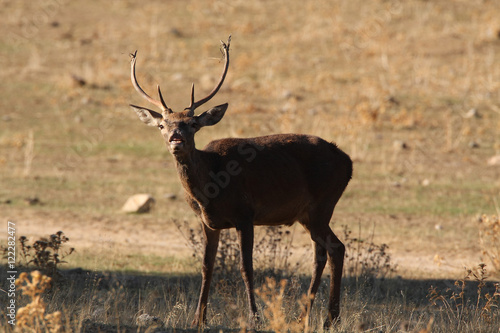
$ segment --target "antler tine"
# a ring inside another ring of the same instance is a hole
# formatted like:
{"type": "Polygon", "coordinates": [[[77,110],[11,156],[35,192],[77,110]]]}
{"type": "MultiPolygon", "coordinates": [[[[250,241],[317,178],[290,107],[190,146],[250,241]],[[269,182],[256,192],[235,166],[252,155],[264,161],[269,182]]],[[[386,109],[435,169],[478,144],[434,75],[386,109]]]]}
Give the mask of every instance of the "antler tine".
{"type": "Polygon", "coordinates": [[[190,116],[194,116],[194,110],[193,105],[195,105],[194,100],[194,83],[192,83],[191,92],[191,101],[189,107],[186,108],[186,110],[189,110],[188,115],[190,116]]]}
{"type": "Polygon", "coordinates": [[[167,112],[168,113],[172,112],[167,106],[164,101],[160,90],[158,85],[158,90],[161,102],[154,99],[147,94],[140,86],[137,81],[135,70],[137,50],[132,54],[130,54],[131,60],[131,81],[136,91],[145,99],[154,105],[160,108],[163,112],[167,112]]]}
{"type": "Polygon", "coordinates": [[[227,44],[221,41],[222,47],[224,51],[225,60],[225,64],[223,72],[217,85],[206,97],[194,103],[194,84],[192,85],[191,98],[191,102],[190,106],[186,108],[189,112],[190,115],[194,115],[194,110],[208,101],[217,94],[223,83],[227,73],[229,65],[229,51],[231,38],[231,34],[227,39],[227,44]]]}
{"type": "Polygon", "coordinates": [[[164,100],[161,92],[160,87],[161,86],[157,85],[158,92],[160,100],[162,107],[163,112],[164,112],[168,114],[173,112],[166,104],[164,100]]]}

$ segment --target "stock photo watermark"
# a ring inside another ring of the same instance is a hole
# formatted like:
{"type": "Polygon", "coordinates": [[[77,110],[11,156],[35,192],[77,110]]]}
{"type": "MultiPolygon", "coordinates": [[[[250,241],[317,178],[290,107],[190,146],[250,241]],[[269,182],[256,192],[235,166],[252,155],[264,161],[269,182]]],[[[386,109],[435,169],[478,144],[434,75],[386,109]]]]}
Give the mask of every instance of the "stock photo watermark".
{"type": "Polygon", "coordinates": [[[8,323],[13,326],[16,324],[16,280],[17,276],[16,259],[16,226],[15,222],[7,221],[6,229],[7,233],[7,253],[6,251],[7,266],[6,290],[4,290],[7,294],[8,300],[6,306],[6,315],[8,319],[8,323]]]}
{"type": "Polygon", "coordinates": [[[41,29],[55,19],[61,8],[62,7],[70,2],[69,0],[41,0],[33,3],[38,6],[32,6],[32,11],[24,13],[22,15],[20,26],[16,31],[9,31],[7,36],[16,44],[20,44],[32,41],[37,37],[41,29]]]}
{"type": "MultiPolygon", "coordinates": [[[[243,170],[241,163],[234,159],[226,163],[225,169],[215,173],[212,171],[208,172],[212,181],[206,183],[202,189],[196,188],[193,191],[198,200],[205,206],[209,204],[210,200],[215,198],[219,195],[221,191],[229,186],[232,177],[239,175],[243,170]]],[[[254,161],[258,154],[258,151],[264,150],[264,146],[254,145],[247,143],[238,145],[237,152],[248,163],[254,161]]]]}

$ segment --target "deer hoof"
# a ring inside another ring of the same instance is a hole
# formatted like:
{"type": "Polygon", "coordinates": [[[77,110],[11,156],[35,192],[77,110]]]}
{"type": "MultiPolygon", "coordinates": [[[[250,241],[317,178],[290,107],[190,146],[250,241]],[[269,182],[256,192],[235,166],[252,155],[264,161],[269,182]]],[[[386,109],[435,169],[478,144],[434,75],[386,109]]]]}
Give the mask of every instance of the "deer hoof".
{"type": "Polygon", "coordinates": [[[253,313],[249,315],[248,322],[248,328],[253,331],[254,331],[261,321],[260,316],[259,317],[258,313],[253,313]]]}
{"type": "Polygon", "coordinates": [[[329,328],[335,327],[339,325],[340,325],[340,317],[336,317],[332,319],[331,320],[329,316],[325,321],[323,325],[323,329],[326,330],[331,329],[329,328]]]}
{"type": "Polygon", "coordinates": [[[205,321],[200,319],[198,315],[196,315],[191,324],[191,327],[196,328],[200,328],[206,325],[205,321]]]}

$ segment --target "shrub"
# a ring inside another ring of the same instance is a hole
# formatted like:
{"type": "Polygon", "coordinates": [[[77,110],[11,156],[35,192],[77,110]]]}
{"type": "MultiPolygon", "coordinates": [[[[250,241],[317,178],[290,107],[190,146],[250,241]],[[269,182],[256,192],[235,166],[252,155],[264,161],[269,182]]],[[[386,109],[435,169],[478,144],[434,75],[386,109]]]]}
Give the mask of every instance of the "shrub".
{"type": "Polygon", "coordinates": [[[453,327],[458,331],[464,331],[473,327],[475,331],[480,331],[479,327],[486,326],[496,321],[498,325],[499,313],[498,308],[500,301],[500,283],[492,283],[488,286],[487,279],[486,264],[481,264],[473,269],[467,269],[464,278],[456,281],[453,286],[443,291],[438,290],[434,285],[429,290],[428,297],[432,306],[438,307],[441,320],[445,322],[447,327],[453,327]],[[473,291],[468,288],[474,281],[477,285],[473,291]],[[488,288],[492,290],[489,293],[484,291],[488,288]]]}
{"type": "MultiPolygon", "coordinates": [[[[278,286],[278,284],[274,278],[266,277],[266,281],[260,288],[256,289],[256,295],[262,299],[265,305],[263,312],[263,314],[267,321],[266,328],[276,332],[307,332],[309,328],[305,326],[308,321],[306,320],[298,320],[294,318],[287,318],[286,309],[290,307],[285,300],[286,295],[285,290],[288,283],[286,279],[282,279],[278,286]]],[[[308,297],[303,294],[301,299],[297,301],[298,305],[301,307],[302,313],[305,313],[308,297]]]]}
{"type": "Polygon", "coordinates": [[[61,331],[62,327],[61,316],[62,318],[61,312],[58,311],[50,314],[46,314],[46,305],[42,297],[43,293],[50,289],[51,283],[51,278],[38,271],[33,271],[31,274],[31,281],[26,272],[21,273],[19,277],[16,281],[16,286],[21,290],[23,295],[29,297],[31,302],[25,306],[18,309],[16,317],[18,329],[29,332],[48,332],[53,333],[61,331]]]}
{"type": "Polygon", "coordinates": [[[19,264],[27,266],[32,264],[36,268],[49,276],[54,277],[58,274],[58,268],[59,264],[68,263],[63,259],[75,252],[75,248],[71,248],[67,251],[62,250],[64,243],[67,243],[69,240],[61,230],[56,233],[51,235],[47,238],[41,238],[33,242],[33,244],[29,246],[27,237],[21,236],[19,240],[21,247],[21,257],[24,262],[19,264]]]}
{"type": "MultiPolygon", "coordinates": [[[[283,231],[283,226],[263,227],[264,234],[260,239],[256,239],[253,254],[255,268],[262,270],[269,274],[278,275],[288,272],[293,272],[291,258],[293,252],[292,239],[293,241],[292,233],[288,230],[283,231]]],[[[218,250],[213,273],[228,276],[232,274],[239,274],[240,254],[240,248],[238,238],[234,230],[227,229],[221,231],[218,250]]],[[[186,220],[183,224],[175,219],[173,222],[186,240],[188,245],[193,251],[193,256],[201,261],[203,254],[203,234],[201,226],[195,229],[189,227],[186,220]]],[[[300,266],[300,263],[295,264],[300,266]]]]}
{"type": "Polygon", "coordinates": [[[374,227],[371,234],[366,239],[362,238],[360,230],[358,237],[352,237],[352,231],[345,225],[343,226],[344,240],[344,244],[346,248],[346,252],[344,266],[344,277],[353,277],[357,280],[361,278],[362,280],[381,279],[388,277],[396,271],[397,267],[391,263],[391,257],[387,252],[388,244],[375,244],[373,240],[374,238],[374,227]]]}
{"type": "Polygon", "coordinates": [[[483,255],[489,258],[494,269],[494,273],[500,276],[500,226],[499,215],[493,215],[489,216],[484,214],[478,218],[479,228],[479,237],[483,255]]]}

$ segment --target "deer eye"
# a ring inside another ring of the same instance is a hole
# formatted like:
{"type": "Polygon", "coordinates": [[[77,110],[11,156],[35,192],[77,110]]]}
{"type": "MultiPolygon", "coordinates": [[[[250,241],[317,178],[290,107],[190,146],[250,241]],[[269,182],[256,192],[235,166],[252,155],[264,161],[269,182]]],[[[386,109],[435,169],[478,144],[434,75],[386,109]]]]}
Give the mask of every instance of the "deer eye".
{"type": "Polygon", "coordinates": [[[159,124],[158,127],[160,130],[164,129],[164,126],[161,124],[159,124]]]}

